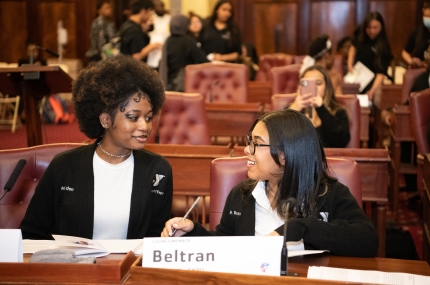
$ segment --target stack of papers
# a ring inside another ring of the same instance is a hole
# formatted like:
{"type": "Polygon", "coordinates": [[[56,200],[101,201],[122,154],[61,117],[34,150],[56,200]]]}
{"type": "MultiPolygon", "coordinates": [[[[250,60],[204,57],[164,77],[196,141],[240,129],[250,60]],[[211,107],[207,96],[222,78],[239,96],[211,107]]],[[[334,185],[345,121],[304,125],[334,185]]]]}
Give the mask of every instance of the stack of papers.
{"type": "Polygon", "coordinates": [[[387,272],[364,270],[357,270],[337,268],[325,267],[319,267],[313,266],[308,268],[308,278],[337,281],[358,282],[364,283],[383,284],[411,284],[430,285],[430,276],[425,276],[412,274],[387,272]]]}

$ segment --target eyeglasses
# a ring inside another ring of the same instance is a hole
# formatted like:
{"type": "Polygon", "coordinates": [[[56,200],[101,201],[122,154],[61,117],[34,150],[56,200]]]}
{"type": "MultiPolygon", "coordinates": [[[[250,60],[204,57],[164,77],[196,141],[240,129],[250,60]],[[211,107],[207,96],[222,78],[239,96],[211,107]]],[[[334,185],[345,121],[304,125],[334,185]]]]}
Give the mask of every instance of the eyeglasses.
{"type": "Polygon", "coordinates": [[[254,155],[255,154],[255,150],[258,145],[258,147],[267,146],[271,146],[268,144],[262,144],[256,143],[253,141],[252,140],[251,136],[247,136],[247,146],[249,146],[249,150],[251,155],[254,155]]]}

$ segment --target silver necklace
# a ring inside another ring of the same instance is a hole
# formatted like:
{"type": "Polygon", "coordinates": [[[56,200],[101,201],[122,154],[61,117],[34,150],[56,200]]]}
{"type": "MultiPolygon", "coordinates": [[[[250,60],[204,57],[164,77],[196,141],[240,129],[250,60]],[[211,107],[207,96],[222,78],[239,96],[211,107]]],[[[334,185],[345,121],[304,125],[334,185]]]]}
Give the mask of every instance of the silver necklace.
{"type": "Polygon", "coordinates": [[[123,158],[128,156],[132,154],[133,150],[132,150],[127,154],[122,155],[118,155],[112,154],[108,152],[102,148],[101,143],[98,144],[103,153],[104,153],[109,156],[119,158],[123,158]]]}

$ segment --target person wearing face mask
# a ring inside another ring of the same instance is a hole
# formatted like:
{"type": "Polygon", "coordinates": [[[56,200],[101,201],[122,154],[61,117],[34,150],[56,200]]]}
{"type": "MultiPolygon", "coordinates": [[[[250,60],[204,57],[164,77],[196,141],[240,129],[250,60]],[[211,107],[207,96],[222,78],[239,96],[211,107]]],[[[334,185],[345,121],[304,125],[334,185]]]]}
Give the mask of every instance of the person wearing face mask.
{"type": "Polygon", "coordinates": [[[358,34],[353,38],[353,43],[349,50],[348,59],[348,69],[351,73],[353,69],[353,65],[359,61],[375,74],[375,76],[371,82],[361,91],[362,94],[366,94],[369,96],[369,100],[373,100],[374,97],[379,97],[381,86],[384,78],[387,74],[388,67],[393,57],[387,35],[383,18],[379,12],[371,12],[367,14],[363,23],[358,29],[358,34]]]}
{"type": "Polygon", "coordinates": [[[219,0],[215,6],[212,15],[208,21],[207,25],[205,25],[201,43],[202,49],[208,56],[209,61],[210,60],[232,62],[237,62],[239,59],[242,51],[240,31],[234,22],[234,9],[232,1],[228,0],[219,0]]]}
{"type": "Polygon", "coordinates": [[[328,72],[321,66],[314,65],[306,69],[300,78],[309,79],[315,79],[317,86],[317,93],[315,97],[313,94],[301,94],[301,86],[299,84],[295,101],[287,108],[302,112],[309,117],[308,107],[312,107],[312,118],[309,118],[317,131],[324,147],[329,148],[343,148],[349,143],[350,139],[349,119],[346,109],[336,101],[334,91],[328,72]]]}
{"type": "Polygon", "coordinates": [[[321,66],[329,72],[330,77],[334,90],[335,94],[342,94],[342,89],[341,87],[342,83],[342,79],[338,71],[334,69],[332,69],[334,58],[332,54],[332,44],[327,34],[322,36],[315,38],[310,44],[308,48],[308,54],[303,61],[302,66],[300,70],[301,75],[308,68],[314,65],[321,66]]]}
{"type": "Polygon", "coordinates": [[[289,209],[289,218],[287,228],[287,241],[302,241],[303,249],[329,249],[330,254],[355,257],[375,257],[378,249],[378,236],[375,229],[347,187],[329,175],[325,153],[317,133],[308,118],[298,111],[292,110],[283,110],[264,114],[251,127],[244,152],[247,157],[247,178],[235,186],[227,197],[220,222],[214,231],[207,231],[200,223],[178,217],[166,221],[161,237],[182,236],[282,236],[286,213],[286,201],[291,197],[297,201],[295,206],[289,209]],[[236,211],[240,215],[232,215],[236,211]],[[173,235],[173,229],[177,230],[173,235]]]}
{"type": "Polygon", "coordinates": [[[184,87],[185,72],[184,70],[187,65],[209,62],[203,51],[198,48],[194,40],[190,37],[186,35],[188,28],[189,20],[186,16],[178,14],[173,16],[170,23],[171,36],[166,41],[163,47],[162,57],[160,63],[159,73],[162,80],[165,85],[166,90],[184,92],[184,87]]]}
{"type": "Polygon", "coordinates": [[[423,7],[422,11],[423,15],[423,22],[420,26],[415,29],[409,37],[407,42],[402,51],[402,57],[405,62],[413,68],[426,67],[427,65],[424,59],[424,52],[429,50],[430,42],[430,1],[425,1],[423,7]]]}
{"type": "Polygon", "coordinates": [[[148,35],[142,31],[141,25],[149,21],[154,7],[152,0],[132,0],[129,4],[130,13],[131,13],[128,20],[124,22],[120,29],[121,44],[121,48],[120,50],[122,54],[130,55],[136,59],[145,61],[148,54],[152,50],[161,48],[161,44],[157,43],[150,44],[148,35]]]}

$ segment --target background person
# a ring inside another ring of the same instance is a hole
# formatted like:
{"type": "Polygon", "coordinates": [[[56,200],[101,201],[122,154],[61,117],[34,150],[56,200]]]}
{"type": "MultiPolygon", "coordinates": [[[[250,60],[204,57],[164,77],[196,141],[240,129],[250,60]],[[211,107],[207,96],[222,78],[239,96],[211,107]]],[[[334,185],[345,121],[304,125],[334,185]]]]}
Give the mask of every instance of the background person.
{"type": "Polygon", "coordinates": [[[346,109],[336,101],[333,87],[329,76],[326,70],[320,66],[315,65],[305,70],[301,78],[308,79],[315,79],[317,86],[317,96],[313,96],[313,94],[301,94],[301,87],[299,83],[296,100],[288,107],[290,108],[304,113],[309,116],[307,112],[308,107],[312,107],[312,117],[310,120],[316,129],[324,147],[332,147],[343,148],[349,143],[350,139],[349,119],[346,109]]]}
{"type": "Polygon", "coordinates": [[[358,31],[357,37],[354,38],[352,47],[350,47],[348,59],[348,68],[351,72],[354,64],[359,61],[375,74],[374,78],[361,92],[361,94],[367,94],[370,100],[373,100],[375,93],[380,93],[380,88],[387,71],[390,62],[393,58],[385,27],[384,21],[380,13],[375,12],[368,13],[358,31]]]}
{"type": "Polygon", "coordinates": [[[161,48],[161,43],[149,43],[149,38],[142,30],[141,24],[146,23],[151,17],[154,6],[153,2],[150,0],[132,0],[129,4],[130,14],[128,20],[124,22],[120,29],[121,44],[121,48],[120,50],[122,54],[130,55],[135,59],[144,61],[151,50],[161,48]]]}
{"type": "Polygon", "coordinates": [[[402,57],[407,64],[414,68],[423,67],[427,66],[424,60],[425,59],[424,54],[425,51],[428,51],[430,44],[430,1],[425,1],[423,4],[422,14],[423,12],[423,22],[413,31],[409,37],[407,42],[402,51],[402,57]]]}
{"type": "Polygon", "coordinates": [[[333,254],[338,255],[364,257],[375,257],[378,249],[378,236],[372,224],[346,186],[327,174],[327,164],[323,148],[319,140],[318,135],[308,118],[296,110],[283,110],[264,114],[251,128],[247,146],[244,151],[248,159],[248,178],[234,187],[226,200],[220,223],[214,232],[209,232],[200,224],[187,219],[183,221],[179,218],[170,219],[166,224],[161,236],[167,237],[172,235],[172,227],[177,229],[176,236],[186,235],[195,236],[258,236],[265,235],[274,236],[283,235],[284,220],[286,215],[285,203],[290,196],[296,199],[296,206],[289,212],[292,219],[288,221],[287,241],[303,240],[305,249],[328,249],[333,254]],[[240,212],[242,215],[231,215],[233,211],[240,212]]]}
{"type": "Polygon", "coordinates": [[[201,43],[203,51],[208,55],[213,54],[209,59],[219,61],[234,62],[238,61],[241,53],[241,37],[240,32],[234,21],[234,8],[232,2],[229,0],[219,0],[215,6],[212,15],[204,29],[201,43]]]}
{"type": "Polygon", "coordinates": [[[160,110],[165,100],[164,88],[156,73],[145,64],[123,55],[119,55],[96,63],[82,70],[74,83],[72,93],[80,130],[90,138],[96,139],[95,143],[64,152],[56,156],[49,165],[37,186],[24,218],[20,226],[24,239],[52,239],[52,234],[67,235],[93,239],[138,239],[158,235],[171,214],[172,192],[172,170],[167,160],[159,155],[142,150],[152,130],[152,119],[160,110]]]}
{"type": "Polygon", "coordinates": [[[204,52],[199,49],[193,39],[186,35],[188,28],[189,19],[183,15],[173,15],[170,24],[171,35],[167,40],[163,48],[162,58],[160,64],[160,75],[162,80],[165,84],[166,90],[184,92],[185,68],[188,65],[209,62],[204,52]]]}
{"type": "Polygon", "coordinates": [[[112,12],[111,1],[104,0],[97,3],[97,11],[98,17],[92,22],[90,34],[90,47],[86,54],[90,61],[97,61],[102,59],[101,53],[102,51],[102,47],[118,35],[117,34],[115,24],[112,20],[111,22],[112,12]]]}

